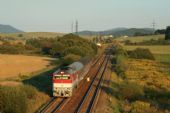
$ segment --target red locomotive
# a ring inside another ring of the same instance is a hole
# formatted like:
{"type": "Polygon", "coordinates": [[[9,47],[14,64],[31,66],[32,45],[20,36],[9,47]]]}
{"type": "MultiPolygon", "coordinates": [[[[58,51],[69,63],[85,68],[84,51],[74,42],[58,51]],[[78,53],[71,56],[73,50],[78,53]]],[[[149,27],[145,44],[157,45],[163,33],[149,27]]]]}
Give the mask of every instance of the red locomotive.
{"type": "Polygon", "coordinates": [[[78,62],[75,62],[73,63],[68,66],[64,68],[62,68],[53,73],[53,96],[58,97],[68,97],[72,96],[73,91],[77,86],[79,82],[83,79],[82,73],[81,73],[83,69],[84,65],[82,63],[78,62]]]}

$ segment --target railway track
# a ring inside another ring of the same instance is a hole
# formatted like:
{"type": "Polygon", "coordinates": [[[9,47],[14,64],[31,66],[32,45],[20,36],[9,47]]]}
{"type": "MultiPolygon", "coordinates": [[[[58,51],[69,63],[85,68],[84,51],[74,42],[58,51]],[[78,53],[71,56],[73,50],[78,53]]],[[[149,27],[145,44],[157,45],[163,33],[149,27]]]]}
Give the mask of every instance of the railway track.
{"type": "Polygon", "coordinates": [[[87,112],[91,112],[92,107],[90,108],[91,105],[94,106],[95,101],[98,94],[98,92],[102,78],[104,74],[109,57],[105,55],[105,57],[100,60],[99,66],[97,66],[93,67],[92,72],[90,72],[91,78],[91,82],[89,82],[85,81],[84,84],[82,84],[80,88],[82,89],[78,89],[78,91],[74,93],[74,94],[70,99],[65,106],[63,106],[56,111],[56,113],[76,113],[83,112],[81,113],[87,112]],[[94,99],[89,98],[90,95],[87,94],[91,94],[91,97],[94,99]],[[92,93],[87,93],[89,92],[94,92],[92,93]],[[96,90],[94,89],[99,88],[96,90]],[[91,87],[93,88],[90,88],[91,87]],[[96,96],[93,96],[94,95],[96,96]]]}
{"type": "MultiPolygon", "coordinates": [[[[54,97],[50,98],[50,100],[37,112],[40,113],[53,113],[57,112],[61,107],[62,109],[62,105],[63,106],[70,100],[67,98],[57,98],[54,97]]],[[[96,66],[100,59],[102,59],[102,56],[99,56],[94,62],[92,65],[93,66],[91,67],[96,66]]],[[[85,77],[86,79],[88,75],[90,71],[89,71],[85,77]]]]}
{"type": "Polygon", "coordinates": [[[79,105],[74,113],[91,113],[97,101],[97,97],[99,96],[99,92],[101,84],[103,80],[104,74],[108,63],[109,57],[109,55],[106,61],[99,71],[97,76],[95,77],[92,83],[87,91],[80,102],[79,105]]]}
{"type": "Polygon", "coordinates": [[[41,113],[52,113],[56,111],[56,109],[58,109],[64,102],[65,100],[66,102],[66,98],[57,98],[53,97],[48,101],[50,102],[46,102],[48,103],[38,112],[41,113]]]}

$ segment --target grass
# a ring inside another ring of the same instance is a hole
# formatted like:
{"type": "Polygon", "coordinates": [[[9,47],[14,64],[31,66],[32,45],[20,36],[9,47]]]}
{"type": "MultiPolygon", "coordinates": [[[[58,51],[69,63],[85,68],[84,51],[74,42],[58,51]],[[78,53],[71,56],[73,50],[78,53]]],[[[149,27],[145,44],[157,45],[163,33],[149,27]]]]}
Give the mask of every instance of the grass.
{"type": "Polygon", "coordinates": [[[170,54],[154,54],[155,57],[157,61],[164,63],[170,64],[170,54]]]}
{"type": "Polygon", "coordinates": [[[108,99],[109,105],[107,106],[109,106],[111,110],[109,110],[113,113],[121,113],[121,108],[120,104],[119,99],[117,99],[118,94],[119,86],[122,82],[123,80],[119,77],[115,74],[117,73],[112,72],[110,81],[109,85],[110,86],[105,88],[105,92],[109,95],[109,101],[108,99]]]}
{"type": "Polygon", "coordinates": [[[167,70],[166,74],[170,75],[170,54],[156,54],[154,55],[156,59],[156,60],[160,62],[168,65],[169,66],[169,70],[167,70]]]}
{"type": "Polygon", "coordinates": [[[43,94],[43,93],[38,91],[38,90],[33,87],[29,85],[19,85],[17,86],[10,87],[8,86],[0,86],[0,103],[0,112],[5,113],[34,113],[41,105],[41,104],[46,102],[49,98],[48,96],[43,94]]]}

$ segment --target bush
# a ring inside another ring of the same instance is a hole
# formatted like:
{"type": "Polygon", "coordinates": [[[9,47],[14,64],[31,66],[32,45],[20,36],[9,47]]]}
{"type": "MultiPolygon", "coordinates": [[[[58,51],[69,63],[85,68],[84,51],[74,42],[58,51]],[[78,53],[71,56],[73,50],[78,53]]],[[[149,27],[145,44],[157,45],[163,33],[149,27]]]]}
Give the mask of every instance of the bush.
{"type": "Polygon", "coordinates": [[[115,70],[117,74],[123,77],[124,77],[124,73],[128,67],[126,63],[126,59],[127,59],[125,56],[120,54],[121,55],[117,55],[116,58],[116,65],[115,70]]]}
{"type": "Polygon", "coordinates": [[[63,49],[64,53],[64,55],[71,54],[75,54],[83,57],[86,56],[91,56],[97,53],[97,46],[91,42],[78,36],[71,34],[70,34],[63,36],[64,37],[58,39],[58,41],[64,45],[66,47],[64,51],[63,49]]]}
{"type": "Polygon", "coordinates": [[[33,87],[29,85],[20,85],[18,86],[12,86],[14,87],[6,86],[0,86],[0,112],[3,113],[25,113],[31,108],[28,108],[28,102],[30,102],[30,100],[37,100],[35,99],[37,95],[37,90],[33,87]]]}
{"type": "Polygon", "coordinates": [[[127,54],[125,50],[120,47],[118,47],[117,46],[116,50],[115,54],[116,52],[116,57],[115,61],[113,60],[116,64],[115,70],[117,74],[123,77],[124,77],[124,73],[127,68],[126,62],[127,58],[127,54]]]}
{"type": "Polygon", "coordinates": [[[28,45],[32,46],[36,48],[40,48],[41,46],[40,40],[38,39],[33,38],[31,39],[26,40],[26,45],[28,45]]]}
{"type": "Polygon", "coordinates": [[[80,60],[81,57],[77,55],[72,54],[68,54],[68,55],[64,57],[63,65],[67,65],[79,60],[80,60]]]}
{"type": "Polygon", "coordinates": [[[142,99],[144,96],[144,92],[143,87],[142,87],[139,85],[135,83],[124,83],[120,85],[119,94],[121,99],[126,99],[130,101],[133,101],[137,99],[142,99]]]}
{"type": "Polygon", "coordinates": [[[50,54],[53,56],[60,56],[58,57],[62,56],[63,52],[65,48],[65,47],[62,43],[58,42],[57,42],[55,43],[54,43],[50,51],[50,54]]]}
{"type": "Polygon", "coordinates": [[[165,32],[165,40],[170,40],[170,26],[168,26],[165,32]]]}
{"type": "Polygon", "coordinates": [[[23,37],[23,34],[18,34],[18,37],[23,37]]]}
{"type": "Polygon", "coordinates": [[[21,89],[20,91],[20,88],[14,87],[0,86],[0,110],[1,110],[0,112],[3,113],[26,113],[27,107],[27,100],[25,92],[24,93],[21,89]]]}
{"type": "Polygon", "coordinates": [[[161,34],[165,34],[165,31],[167,30],[163,29],[159,29],[157,30],[156,30],[154,34],[158,35],[161,34]]]}
{"type": "Polygon", "coordinates": [[[147,99],[154,100],[157,105],[159,105],[159,107],[165,108],[169,109],[170,107],[170,92],[162,90],[161,92],[161,90],[157,90],[153,88],[145,88],[145,92],[147,99]]]}
{"type": "Polygon", "coordinates": [[[32,99],[36,96],[37,90],[33,87],[29,85],[22,85],[20,88],[22,92],[25,92],[26,96],[28,99],[32,99]]]}
{"type": "Polygon", "coordinates": [[[73,47],[68,48],[64,51],[64,55],[73,54],[78,55],[84,57],[87,53],[88,50],[84,49],[86,48],[77,47],[79,46],[75,46],[73,47]]]}
{"type": "Polygon", "coordinates": [[[155,60],[154,56],[150,51],[149,49],[139,48],[136,49],[132,51],[129,51],[128,54],[130,58],[143,59],[155,60]]]}
{"type": "Polygon", "coordinates": [[[20,54],[24,53],[25,49],[26,48],[22,45],[16,44],[18,45],[4,44],[2,45],[0,45],[0,53],[5,54],[20,54]]]}
{"type": "Polygon", "coordinates": [[[153,107],[150,107],[150,103],[139,101],[137,101],[131,104],[132,107],[130,113],[157,113],[157,109],[153,107]]]}

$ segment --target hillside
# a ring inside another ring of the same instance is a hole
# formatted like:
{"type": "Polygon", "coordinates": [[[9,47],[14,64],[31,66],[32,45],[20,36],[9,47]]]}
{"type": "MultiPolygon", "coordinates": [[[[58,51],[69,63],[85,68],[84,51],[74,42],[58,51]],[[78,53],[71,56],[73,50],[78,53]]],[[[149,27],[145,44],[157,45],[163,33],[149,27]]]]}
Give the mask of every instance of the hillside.
{"type": "Polygon", "coordinates": [[[79,35],[100,35],[98,34],[103,35],[107,35],[122,36],[122,35],[133,36],[135,33],[140,32],[138,33],[148,34],[152,34],[153,32],[154,31],[150,28],[113,28],[115,29],[111,29],[102,31],[81,31],[80,30],[79,35]]]}
{"type": "Polygon", "coordinates": [[[127,30],[127,28],[122,28],[124,27],[120,28],[122,27],[118,28],[115,28],[102,31],[87,31],[89,30],[84,31],[80,31],[79,34],[80,35],[100,35],[98,34],[103,35],[109,35],[119,31],[127,30]]]}
{"type": "Polygon", "coordinates": [[[122,31],[118,31],[113,34],[114,36],[114,34],[119,36],[124,35],[130,36],[134,36],[135,33],[150,34],[154,33],[153,32],[153,30],[149,28],[129,28],[131,29],[127,29],[122,31]]]}
{"type": "Polygon", "coordinates": [[[0,33],[17,33],[24,32],[20,30],[13,27],[9,25],[4,25],[0,24],[0,33]]]}

